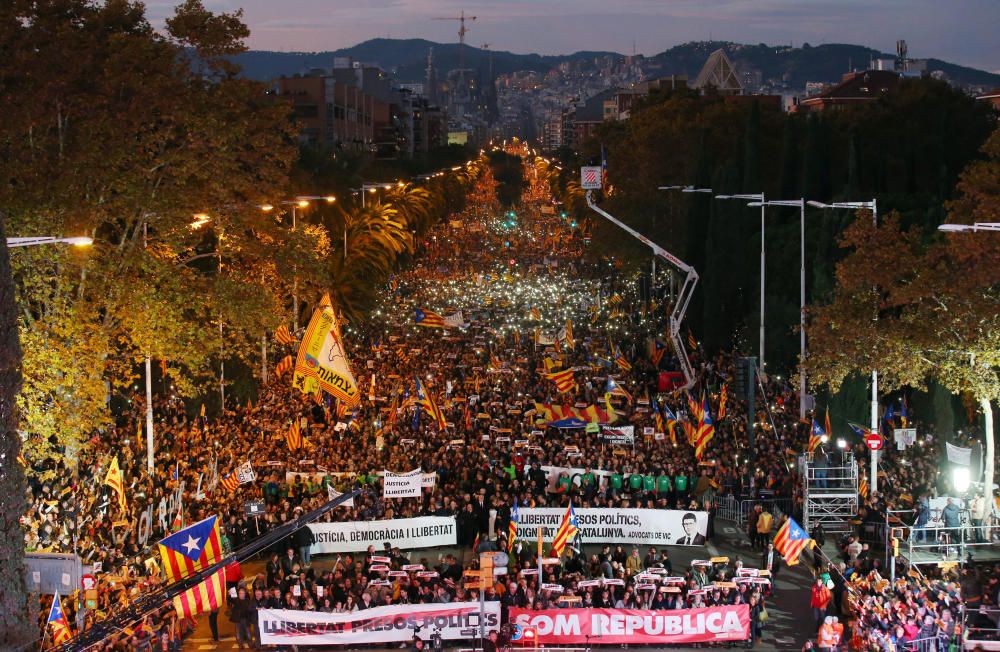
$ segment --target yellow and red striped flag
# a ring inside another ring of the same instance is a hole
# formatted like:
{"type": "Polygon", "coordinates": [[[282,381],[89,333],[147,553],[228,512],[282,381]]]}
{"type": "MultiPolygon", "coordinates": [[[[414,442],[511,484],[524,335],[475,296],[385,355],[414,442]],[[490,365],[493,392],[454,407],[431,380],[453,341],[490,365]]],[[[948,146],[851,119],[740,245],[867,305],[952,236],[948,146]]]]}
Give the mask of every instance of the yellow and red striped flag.
{"type": "Polygon", "coordinates": [[[72,638],[72,632],[65,614],[62,609],[58,591],[54,597],[46,623],[52,626],[52,640],[55,645],[62,645],[72,638]]]}
{"type": "Polygon", "coordinates": [[[551,373],[546,373],[544,376],[555,383],[557,391],[561,393],[569,392],[576,387],[573,368],[551,373]]]}
{"type": "Polygon", "coordinates": [[[728,383],[723,383],[720,390],[719,405],[716,417],[720,421],[726,416],[726,407],[728,395],[728,383]]]}
{"type": "Polygon", "coordinates": [[[444,318],[439,314],[426,309],[416,308],[414,320],[417,326],[437,328],[445,328],[446,326],[444,318]]]}
{"type": "Polygon", "coordinates": [[[174,608],[180,618],[191,618],[198,614],[207,612],[221,608],[225,601],[225,569],[223,568],[214,573],[198,585],[181,593],[173,598],[174,608]]]}
{"type": "Polygon", "coordinates": [[[127,512],[126,506],[123,481],[122,476],[116,456],[112,460],[105,478],[104,483],[112,488],[117,495],[119,506],[122,512],[127,512]]]}
{"type": "Polygon", "coordinates": [[[224,489],[230,492],[235,491],[239,487],[240,483],[235,471],[232,471],[220,479],[220,483],[224,489]]]}
{"type": "Polygon", "coordinates": [[[417,396],[417,402],[423,409],[435,422],[439,431],[444,432],[447,426],[446,420],[443,414],[437,405],[430,391],[426,391],[419,378],[415,378],[416,382],[417,396]]]}
{"type": "Polygon", "coordinates": [[[279,378],[294,367],[294,359],[292,355],[288,355],[277,364],[275,368],[275,375],[279,378]]]}
{"type": "Polygon", "coordinates": [[[287,432],[286,431],[285,438],[290,451],[294,451],[303,447],[303,440],[301,432],[301,427],[298,418],[296,418],[287,432]]]}
{"type": "Polygon", "coordinates": [[[579,532],[579,523],[571,502],[564,515],[561,523],[555,535],[552,546],[552,552],[554,556],[559,557],[569,542],[573,540],[579,532]]]}
{"type": "Polygon", "coordinates": [[[274,335],[277,342],[283,345],[291,345],[297,341],[290,332],[286,325],[282,324],[277,329],[274,335]]]}
{"type": "Polygon", "coordinates": [[[695,458],[700,461],[708,444],[714,436],[714,423],[708,405],[707,399],[703,399],[703,406],[701,412],[701,417],[695,438],[695,458]]]}
{"type": "Polygon", "coordinates": [[[792,519],[788,518],[786,522],[780,527],[773,542],[776,550],[780,552],[789,566],[797,564],[799,556],[803,550],[812,548],[815,544],[814,540],[792,519]]]}
{"type": "Polygon", "coordinates": [[[190,576],[197,572],[205,569],[218,561],[222,556],[221,539],[217,516],[212,516],[189,526],[184,528],[160,541],[158,545],[167,581],[171,583],[190,576]]]}

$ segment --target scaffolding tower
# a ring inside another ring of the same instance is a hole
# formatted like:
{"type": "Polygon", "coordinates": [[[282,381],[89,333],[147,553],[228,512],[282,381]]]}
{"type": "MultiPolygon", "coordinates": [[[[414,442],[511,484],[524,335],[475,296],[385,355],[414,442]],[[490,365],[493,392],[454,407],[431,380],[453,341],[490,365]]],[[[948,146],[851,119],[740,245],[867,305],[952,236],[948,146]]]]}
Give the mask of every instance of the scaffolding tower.
{"type": "Polygon", "coordinates": [[[803,493],[804,497],[803,524],[807,532],[811,532],[820,523],[826,533],[846,533],[851,531],[851,520],[857,515],[859,504],[858,481],[858,469],[852,452],[838,449],[831,452],[821,447],[815,451],[803,456],[803,493]]]}

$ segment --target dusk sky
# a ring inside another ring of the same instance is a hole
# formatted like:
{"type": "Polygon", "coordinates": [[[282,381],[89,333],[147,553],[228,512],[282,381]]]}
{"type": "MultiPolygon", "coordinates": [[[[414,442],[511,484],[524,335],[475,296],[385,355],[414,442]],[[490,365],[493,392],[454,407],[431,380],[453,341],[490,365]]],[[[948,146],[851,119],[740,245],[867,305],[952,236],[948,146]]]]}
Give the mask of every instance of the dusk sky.
{"type": "MultiPolygon", "coordinates": [[[[457,42],[458,21],[432,21],[433,16],[457,16],[462,9],[479,19],[468,25],[467,43],[478,47],[487,42],[495,49],[526,53],[558,54],[584,50],[611,50],[629,54],[635,42],[636,51],[650,56],[682,42],[711,39],[755,43],[852,43],[894,52],[896,38],[906,38],[912,58],[933,57],[992,71],[1000,70],[1000,0],[495,0],[204,0],[206,6],[215,11],[230,11],[243,6],[252,34],[248,45],[254,49],[289,51],[335,50],[375,37],[422,38],[440,42],[457,42]]],[[[148,0],[150,18],[159,26],[177,2],[166,0],[148,0]]]]}

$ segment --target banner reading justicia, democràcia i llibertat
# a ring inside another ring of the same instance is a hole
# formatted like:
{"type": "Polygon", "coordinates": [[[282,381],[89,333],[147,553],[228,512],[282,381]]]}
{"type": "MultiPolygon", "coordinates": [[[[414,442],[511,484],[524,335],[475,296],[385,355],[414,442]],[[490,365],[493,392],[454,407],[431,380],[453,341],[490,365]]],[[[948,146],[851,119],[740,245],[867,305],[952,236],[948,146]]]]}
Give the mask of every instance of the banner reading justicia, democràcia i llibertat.
{"type": "Polygon", "coordinates": [[[486,632],[498,631],[500,623],[500,602],[488,601],[481,613],[479,602],[464,602],[441,604],[390,605],[344,614],[293,610],[259,609],[257,613],[261,645],[357,645],[371,643],[410,642],[419,626],[418,636],[427,642],[434,633],[439,633],[444,640],[472,639],[478,637],[482,621],[486,632]]]}
{"type": "Polygon", "coordinates": [[[600,609],[565,609],[531,610],[516,608],[510,608],[510,619],[519,626],[535,628],[538,643],[554,645],[575,644],[651,644],[658,645],[747,640],[749,633],[750,620],[748,604],[739,604],[695,609],[672,610],[600,609]]]}
{"type": "Polygon", "coordinates": [[[311,548],[311,554],[315,555],[322,554],[366,551],[369,545],[374,545],[380,550],[385,542],[403,549],[412,549],[455,545],[457,540],[456,518],[451,516],[447,517],[428,516],[418,518],[322,523],[313,523],[307,526],[312,530],[315,540],[311,548]]]}

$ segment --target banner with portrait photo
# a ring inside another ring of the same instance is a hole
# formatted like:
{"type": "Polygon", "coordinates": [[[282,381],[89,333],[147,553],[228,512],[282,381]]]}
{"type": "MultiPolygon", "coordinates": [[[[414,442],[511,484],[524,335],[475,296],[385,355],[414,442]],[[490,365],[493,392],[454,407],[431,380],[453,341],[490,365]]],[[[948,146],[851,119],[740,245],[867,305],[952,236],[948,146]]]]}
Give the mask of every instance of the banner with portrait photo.
{"type": "MultiPolygon", "coordinates": [[[[610,509],[576,508],[575,512],[581,528],[580,535],[583,543],[596,543],[646,545],[705,545],[709,513],[702,511],[640,509],[610,509]]],[[[527,541],[537,540],[538,536],[537,529],[542,526],[545,540],[552,541],[566,511],[562,508],[520,508],[518,520],[518,538],[527,541]]]]}

